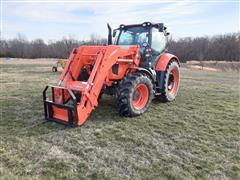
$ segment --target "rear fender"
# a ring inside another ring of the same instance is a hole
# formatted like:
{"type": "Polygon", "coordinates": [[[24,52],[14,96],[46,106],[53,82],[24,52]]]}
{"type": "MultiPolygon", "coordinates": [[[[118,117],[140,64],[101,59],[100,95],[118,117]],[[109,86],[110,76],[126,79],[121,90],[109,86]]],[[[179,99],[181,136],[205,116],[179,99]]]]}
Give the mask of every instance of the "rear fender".
{"type": "Polygon", "coordinates": [[[159,58],[157,61],[156,68],[155,66],[156,71],[165,71],[169,62],[174,59],[175,60],[177,61],[180,66],[180,64],[179,60],[175,55],[168,53],[163,53],[159,58]]]}
{"type": "Polygon", "coordinates": [[[174,55],[169,53],[165,53],[161,55],[157,61],[156,68],[155,66],[157,77],[157,82],[158,90],[160,93],[163,89],[164,85],[164,79],[167,67],[170,61],[175,60],[180,65],[179,59],[174,55]]]}

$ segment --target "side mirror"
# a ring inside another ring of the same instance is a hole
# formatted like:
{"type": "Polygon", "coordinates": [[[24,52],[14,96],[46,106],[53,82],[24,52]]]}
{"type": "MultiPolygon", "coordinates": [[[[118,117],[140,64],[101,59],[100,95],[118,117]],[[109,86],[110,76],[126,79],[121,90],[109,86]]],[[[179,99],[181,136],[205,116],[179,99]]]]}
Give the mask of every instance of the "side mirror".
{"type": "Polygon", "coordinates": [[[163,32],[165,29],[164,24],[163,23],[159,23],[158,26],[158,28],[159,32],[163,32]]]}

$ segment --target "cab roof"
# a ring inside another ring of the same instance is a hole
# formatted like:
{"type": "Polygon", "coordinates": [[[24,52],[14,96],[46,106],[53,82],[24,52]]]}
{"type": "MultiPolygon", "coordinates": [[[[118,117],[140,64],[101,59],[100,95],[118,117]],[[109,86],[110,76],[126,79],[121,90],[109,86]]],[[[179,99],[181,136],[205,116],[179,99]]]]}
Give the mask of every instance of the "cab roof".
{"type": "Polygon", "coordinates": [[[141,24],[132,24],[128,25],[122,24],[119,26],[119,29],[130,27],[136,27],[140,26],[147,27],[145,26],[160,28],[158,27],[162,27],[165,25],[162,23],[158,23],[148,22],[144,22],[141,24]]]}

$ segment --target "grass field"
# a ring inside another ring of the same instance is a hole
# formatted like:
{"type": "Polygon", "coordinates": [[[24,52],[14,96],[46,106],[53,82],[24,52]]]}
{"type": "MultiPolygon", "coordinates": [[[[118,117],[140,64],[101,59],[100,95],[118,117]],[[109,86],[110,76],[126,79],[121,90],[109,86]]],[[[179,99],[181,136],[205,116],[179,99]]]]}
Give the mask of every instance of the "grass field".
{"type": "Polygon", "coordinates": [[[0,179],[80,179],[84,178],[101,179],[234,179],[240,179],[240,102],[239,73],[216,72],[182,69],[181,85],[178,97],[173,103],[164,104],[154,100],[148,112],[138,118],[125,118],[119,117],[115,109],[114,98],[107,96],[103,96],[98,107],[91,115],[86,123],[81,128],[70,128],[54,123],[46,122],[43,118],[42,91],[47,83],[56,83],[60,73],[51,73],[51,67],[54,61],[40,60],[8,60],[1,60],[1,97],[0,102],[1,108],[0,131],[0,179]]]}

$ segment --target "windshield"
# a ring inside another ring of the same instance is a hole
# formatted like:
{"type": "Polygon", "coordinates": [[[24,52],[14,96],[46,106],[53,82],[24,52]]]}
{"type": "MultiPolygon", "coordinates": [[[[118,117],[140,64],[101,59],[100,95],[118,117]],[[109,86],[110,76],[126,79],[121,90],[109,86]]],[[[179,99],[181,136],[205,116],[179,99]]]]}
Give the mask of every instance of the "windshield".
{"type": "Polygon", "coordinates": [[[120,45],[142,45],[142,43],[147,42],[148,44],[149,36],[149,30],[148,28],[140,27],[128,27],[128,28],[121,30],[120,35],[118,38],[117,44],[120,45]]]}

